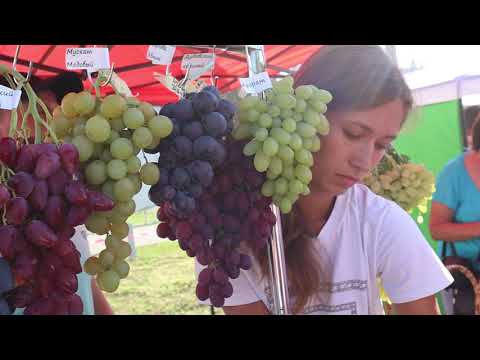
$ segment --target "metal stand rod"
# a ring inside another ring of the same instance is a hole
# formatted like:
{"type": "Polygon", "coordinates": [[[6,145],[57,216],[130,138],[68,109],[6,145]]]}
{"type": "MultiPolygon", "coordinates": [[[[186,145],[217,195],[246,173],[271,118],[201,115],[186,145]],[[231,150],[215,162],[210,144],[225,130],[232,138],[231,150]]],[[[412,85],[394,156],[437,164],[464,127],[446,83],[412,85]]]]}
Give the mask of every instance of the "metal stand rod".
{"type": "MultiPolygon", "coordinates": [[[[268,245],[268,256],[270,272],[270,279],[274,304],[273,312],[278,315],[285,315],[290,314],[288,287],[283,241],[283,237],[281,220],[281,216],[278,207],[272,204],[271,208],[277,219],[272,235],[269,240],[268,245]]],[[[266,64],[263,45],[246,45],[245,48],[249,70],[249,76],[264,72],[266,68],[266,64]]],[[[262,93],[259,97],[264,98],[266,94],[262,93]]]]}

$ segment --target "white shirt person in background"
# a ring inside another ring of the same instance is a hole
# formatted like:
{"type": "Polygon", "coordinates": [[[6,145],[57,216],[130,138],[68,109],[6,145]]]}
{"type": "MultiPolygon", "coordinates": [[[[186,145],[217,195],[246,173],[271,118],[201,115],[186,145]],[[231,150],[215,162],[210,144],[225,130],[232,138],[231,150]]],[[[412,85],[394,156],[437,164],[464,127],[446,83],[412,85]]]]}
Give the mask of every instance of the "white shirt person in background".
{"type": "MultiPolygon", "coordinates": [[[[296,73],[295,86],[311,84],[331,92],[334,98],[328,105],[327,117],[330,123],[330,133],[321,139],[321,150],[314,154],[313,180],[310,185],[311,194],[300,198],[291,213],[282,218],[284,243],[291,305],[295,314],[384,314],[376,278],[380,278],[397,314],[439,314],[435,295],[454,281],[410,216],[396,204],[374,194],[359,181],[380,162],[386,149],[398,134],[412,106],[412,95],[400,72],[379,46],[324,46],[296,73]]],[[[254,255],[253,267],[247,271],[242,270],[240,276],[232,282],[234,294],[225,300],[224,310],[226,314],[271,314],[272,300],[266,251],[254,255]]],[[[203,267],[196,262],[197,276],[203,267]]]]}

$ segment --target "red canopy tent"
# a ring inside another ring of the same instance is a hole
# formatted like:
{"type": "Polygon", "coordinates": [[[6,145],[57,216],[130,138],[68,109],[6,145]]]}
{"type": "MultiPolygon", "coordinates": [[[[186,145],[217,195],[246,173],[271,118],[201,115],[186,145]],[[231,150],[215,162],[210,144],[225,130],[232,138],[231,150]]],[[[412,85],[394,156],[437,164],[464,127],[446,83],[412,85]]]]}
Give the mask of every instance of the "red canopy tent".
{"type": "MultiPolygon", "coordinates": [[[[177,96],[154,78],[153,72],[165,74],[167,66],[154,64],[146,58],[148,45],[108,45],[110,52],[110,61],[115,64],[115,71],[128,85],[134,94],[138,93],[139,98],[155,105],[160,105],[177,100],[177,96]]],[[[27,72],[29,61],[33,62],[33,74],[43,78],[52,76],[65,71],[65,52],[68,47],[89,47],[94,45],[22,45],[17,62],[17,71],[27,72]]],[[[202,76],[203,80],[217,77],[217,86],[223,93],[232,91],[240,86],[238,77],[248,77],[246,55],[240,51],[243,46],[233,45],[218,45],[215,50],[216,62],[212,73],[208,73],[202,76]]],[[[320,45],[265,45],[265,53],[268,73],[272,77],[279,76],[280,72],[290,72],[291,68],[301,64],[322,46],[320,45]]],[[[213,52],[212,46],[201,47],[183,45],[177,46],[173,61],[169,68],[170,73],[178,79],[182,79],[186,74],[181,68],[181,62],[184,54],[193,53],[213,52]]],[[[17,46],[13,45],[0,45],[0,62],[12,64],[17,46]]],[[[113,92],[109,86],[101,90],[107,93],[113,92]]],[[[85,79],[85,87],[90,88],[89,80],[85,79]]]]}

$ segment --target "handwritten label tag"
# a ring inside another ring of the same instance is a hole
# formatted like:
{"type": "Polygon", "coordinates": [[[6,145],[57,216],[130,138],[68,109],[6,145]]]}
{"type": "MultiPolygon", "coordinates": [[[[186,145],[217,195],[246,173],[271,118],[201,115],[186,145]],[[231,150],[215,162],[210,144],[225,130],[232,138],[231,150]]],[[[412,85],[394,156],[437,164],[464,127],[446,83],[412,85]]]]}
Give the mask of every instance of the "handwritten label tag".
{"type": "Polygon", "coordinates": [[[14,90],[9,88],[5,86],[0,85],[0,109],[9,110],[15,109],[18,105],[20,100],[21,95],[21,91],[19,90],[14,90]]]}
{"type": "Polygon", "coordinates": [[[180,81],[178,80],[170,74],[165,75],[155,72],[154,74],[154,78],[163,84],[163,85],[176,94],[180,97],[183,97],[185,93],[185,89],[181,86],[180,85],[180,81]]]}
{"type": "Polygon", "coordinates": [[[173,58],[176,48],[175,46],[165,45],[150,45],[147,52],[147,59],[151,60],[153,64],[160,65],[168,65],[172,63],[173,58]]]}
{"type": "Polygon", "coordinates": [[[242,87],[247,93],[252,94],[257,94],[269,89],[272,88],[272,83],[269,77],[268,72],[263,72],[248,78],[239,78],[240,83],[242,87]]]}
{"type": "Polygon", "coordinates": [[[187,54],[183,56],[181,67],[184,71],[185,69],[190,68],[188,76],[188,80],[194,80],[196,79],[213,68],[215,63],[215,55],[212,53],[201,53],[199,54],[187,54]]]}
{"type": "MultiPolygon", "coordinates": [[[[126,97],[130,97],[133,96],[131,91],[127,83],[114,72],[113,72],[111,77],[110,84],[118,93],[126,97]]],[[[101,70],[101,72],[104,72],[106,76],[107,76],[110,70],[101,70]]]]}
{"type": "Polygon", "coordinates": [[[67,70],[71,70],[84,69],[91,73],[100,69],[108,69],[110,66],[109,52],[108,48],[67,48],[65,57],[66,67],[67,70]]]}

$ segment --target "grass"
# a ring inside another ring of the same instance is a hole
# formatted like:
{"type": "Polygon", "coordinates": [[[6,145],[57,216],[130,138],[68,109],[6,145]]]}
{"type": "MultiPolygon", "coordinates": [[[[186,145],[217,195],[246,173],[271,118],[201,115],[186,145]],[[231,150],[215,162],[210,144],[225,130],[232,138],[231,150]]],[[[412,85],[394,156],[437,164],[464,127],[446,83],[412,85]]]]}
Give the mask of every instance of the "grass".
{"type": "MultiPolygon", "coordinates": [[[[195,275],[193,258],[188,257],[178,246],[177,242],[163,241],[159,244],[144,246],[137,249],[137,258],[133,261],[129,261],[131,267],[129,276],[121,282],[118,290],[112,294],[106,293],[107,298],[116,314],[152,315],[156,314],[167,315],[210,315],[210,306],[199,305],[195,295],[195,275]]],[[[215,309],[215,314],[223,314],[222,309],[215,309]]]]}
{"type": "Polygon", "coordinates": [[[157,210],[157,206],[152,208],[143,210],[135,212],[128,220],[128,223],[135,227],[136,226],[140,226],[157,223],[158,221],[156,217],[157,210]]]}

